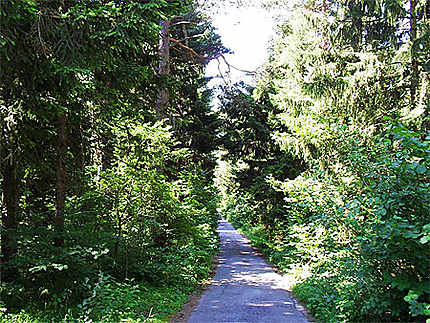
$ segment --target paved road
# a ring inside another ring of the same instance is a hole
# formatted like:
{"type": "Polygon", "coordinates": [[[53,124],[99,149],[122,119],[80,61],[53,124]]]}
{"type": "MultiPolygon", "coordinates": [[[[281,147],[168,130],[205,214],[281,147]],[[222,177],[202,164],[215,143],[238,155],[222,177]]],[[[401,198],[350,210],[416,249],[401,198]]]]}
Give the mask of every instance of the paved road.
{"type": "Polygon", "coordinates": [[[221,247],[220,262],[211,286],[203,295],[197,307],[189,318],[188,323],[249,323],[308,322],[305,316],[303,307],[298,304],[284,288],[283,278],[272,269],[250,246],[247,239],[238,233],[231,224],[221,219],[218,230],[221,241],[221,247]]]}

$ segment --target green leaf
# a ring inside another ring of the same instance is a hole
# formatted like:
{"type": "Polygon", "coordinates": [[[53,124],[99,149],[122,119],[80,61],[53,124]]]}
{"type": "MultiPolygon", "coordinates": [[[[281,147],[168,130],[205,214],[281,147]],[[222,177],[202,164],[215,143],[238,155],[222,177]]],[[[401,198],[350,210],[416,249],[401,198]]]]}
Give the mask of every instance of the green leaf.
{"type": "Polygon", "coordinates": [[[30,274],[31,273],[35,273],[41,271],[47,271],[47,266],[45,265],[38,265],[40,266],[36,266],[29,269],[30,274]]]}
{"type": "Polygon", "coordinates": [[[409,303],[413,301],[416,301],[419,297],[418,293],[414,292],[416,291],[410,290],[408,293],[408,295],[404,297],[404,300],[409,303]]]}
{"type": "Polygon", "coordinates": [[[416,168],[416,172],[420,174],[423,174],[427,172],[427,168],[423,165],[419,164],[416,168]]]}
{"type": "Polygon", "coordinates": [[[423,244],[425,244],[429,242],[430,240],[430,235],[425,235],[427,236],[423,236],[420,240],[420,243],[423,244]]]}

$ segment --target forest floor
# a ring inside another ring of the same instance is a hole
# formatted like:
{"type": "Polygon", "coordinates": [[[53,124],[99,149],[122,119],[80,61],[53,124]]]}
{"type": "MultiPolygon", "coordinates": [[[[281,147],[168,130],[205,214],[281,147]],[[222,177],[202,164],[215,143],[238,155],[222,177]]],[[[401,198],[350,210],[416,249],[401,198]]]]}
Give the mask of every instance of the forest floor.
{"type": "Polygon", "coordinates": [[[288,293],[284,278],[267,264],[258,252],[251,247],[247,238],[243,237],[227,220],[221,220],[218,228],[221,244],[220,254],[217,271],[210,287],[206,290],[197,305],[198,295],[190,303],[194,303],[195,309],[187,314],[189,323],[210,322],[248,322],[311,322],[304,308],[288,293]]]}

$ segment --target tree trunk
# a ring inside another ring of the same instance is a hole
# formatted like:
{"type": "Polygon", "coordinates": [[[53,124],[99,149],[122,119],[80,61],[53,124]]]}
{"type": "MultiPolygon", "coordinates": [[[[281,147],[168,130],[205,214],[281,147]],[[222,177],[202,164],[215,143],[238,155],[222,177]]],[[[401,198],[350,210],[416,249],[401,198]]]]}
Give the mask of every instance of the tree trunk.
{"type": "MultiPolygon", "coordinates": [[[[411,109],[414,109],[416,106],[416,94],[418,86],[418,61],[417,57],[416,52],[412,46],[411,53],[411,70],[410,93],[410,99],[411,109]]],[[[414,42],[417,37],[417,25],[416,8],[417,0],[410,0],[410,39],[413,47],[414,42]]]]}
{"type": "Polygon", "coordinates": [[[423,108],[424,112],[423,117],[422,130],[424,131],[423,136],[423,140],[426,136],[428,131],[430,131],[430,77],[430,73],[424,72],[422,72],[422,81],[421,86],[420,101],[419,105],[423,108]]]}
{"type": "Polygon", "coordinates": [[[68,148],[73,157],[73,161],[71,164],[72,168],[72,172],[68,174],[68,192],[75,195],[81,195],[85,192],[86,182],[86,172],[85,168],[87,164],[86,159],[87,154],[86,150],[89,144],[86,140],[84,133],[84,128],[88,121],[88,116],[82,113],[82,107],[79,105],[75,105],[74,110],[80,115],[79,118],[71,121],[69,117],[67,130],[68,148]]]}
{"type": "Polygon", "coordinates": [[[57,167],[56,190],[56,211],[54,221],[55,228],[55,232],[56,236],[54,240],[54,245],[57,247],[64,247],[64,239],[63,235],[64,229],[64,211],[65,207],[66,185],[66,175],[65,160],[67,148],[66,135],[66,116],[65,112],[61,112],[58,117],[58,123],[57,152],[57,167]]]}
{"type": "MultiPolygon", "coordinates": [[[[323,33],[323,39],[324,37],[323,46],[323,51],[327,51],[328,47],[328,38],[326,34],[326,30],[324,28],[323,33]]],[[[323,0],[322,5],[322,11],[325,16],[327,9],[327,5],[326,0],[323,0]]]]}
{"type": "MultiPolygon", "coordinates": [[[[169,37],[170,21],[168,20],[163,20],[161,23],[160,38],[158,51],[160,56],[159,67],[158,71],[159,75],[163,80],[163,84],[166,80],[170,72],[169,63],[170,35],[169,37]]],[[[160,87],[156,104],[156,110],[157,118],[161,119],[168,116],[167,111],[168,106],[169,102],[169,93],[167,85],[164,84],[160,87]]]]}
{"type": "Polygon", "coordinates": [[[352,46],[355,52],[360,52],[362,48],[363,28],[362,14],[361,5],[361,1],[357,1],[353,0],[352,3],[351,11],[352,15],[352,25],[353,31],[352,46]]]}
{"type": "Polygon", "coordinates": [[[17,243],[16,239],[17,223],[18,197],[18,188],[16,174],[16,164],[13,157],[9,157],[5,163],[3,168],[2,197],[2,224],[1,243],[2,257],[1,261],[3,266],[1,274],[2,276],[0,280],[8,281],[12,281],[16,279],[18,274],[18,271],[15,265],[10,264],[10,261],[14,259],[17,253],[17,243]]]}

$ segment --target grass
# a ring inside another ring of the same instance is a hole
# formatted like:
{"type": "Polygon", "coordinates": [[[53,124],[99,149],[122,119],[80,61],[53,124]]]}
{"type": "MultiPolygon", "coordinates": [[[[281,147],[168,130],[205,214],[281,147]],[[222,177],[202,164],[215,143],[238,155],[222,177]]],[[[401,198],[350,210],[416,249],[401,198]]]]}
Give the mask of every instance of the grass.
{"type": "Polygon", "coordinates": [[[178,311],[188,299],[189,295],[194,291],[195,286],[154,286],[142,284],[115,283],[109,279],[100,291],[100,296],[93,300],[88,302],[85,306],[70,308],[61,308],[57,311],[45,311],[35,310],[30,307],[17,313],[11,314],[0,314],[0,322],[3,323],[9,322],[24,323],[69,322],[147,322],[155,323],[168,322],[170,316],[178,311]]]}
{"type": "Polygon", "coordinates": [[[25,305],[17,312],[8,312],[0,305],[0,323],[45,323],[50,322],[61,323],[100,322],[113,323],[120,322],[139,323],[146,322],[154,323],[169,322],[170,318],[187,302],[191,294],[204,284],[212,271],[212,259],[217,250],[218,240],[214,231],[207,233],[205,246],[200,249],[198,258],[184,256],[174,260],[175,265],[171,270],[176,270],[177,280],[168,279],[176,282],[167,284],[167,278],[160,277],[157,284],[141,281],[128,280],[120,281],[108,275],[100,274],[96,282],[88,283],[89,296],[78,304],[69,304],[59,300],[55,300],[50,303],[45,304],[45,309],[32,303],[25,305]],[[187,281],[183,276],[184,269],[195,278],[187,281]],[[178,263],[182,263],[178,268],[178,263]]]}

